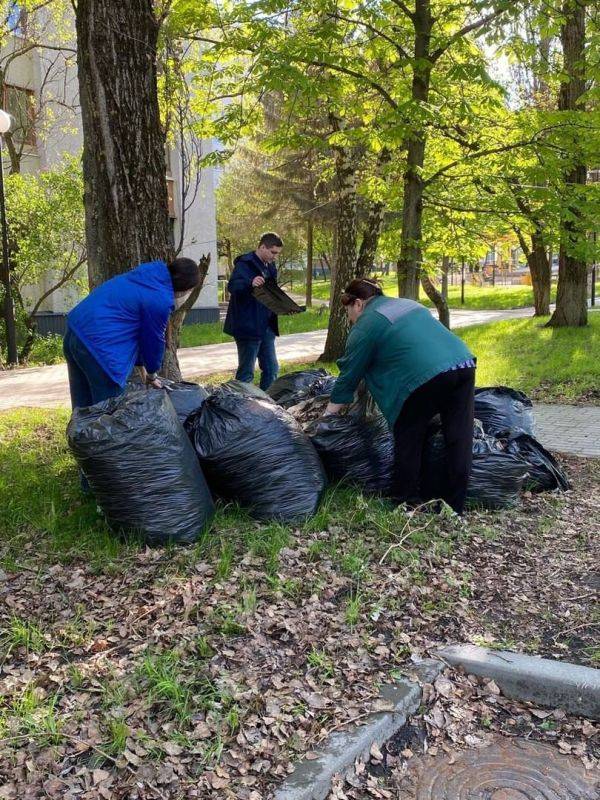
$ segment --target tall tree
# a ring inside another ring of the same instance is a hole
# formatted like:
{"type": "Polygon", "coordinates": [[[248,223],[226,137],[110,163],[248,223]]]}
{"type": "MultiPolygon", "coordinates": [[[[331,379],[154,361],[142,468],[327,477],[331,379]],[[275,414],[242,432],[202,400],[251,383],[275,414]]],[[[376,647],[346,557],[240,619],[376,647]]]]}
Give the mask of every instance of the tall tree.
{"type": "Polygon", "coordinates": [[[168,6],[160,12],[152,0],[77,0],[76,19],[79,81],[84,140],[83,163],[85,188],[86,232],[90,284],[94,286],[138,263],[158,258],[167,258],[170,252],[165,149],[165,134],[160,118],[157,85],[158,42],[160,27],[168,6]]]}
{"type": "Polygon", "coordinates": [[[556,308],[548,324],[552,327],[583,326],[587,324],[587,264],[585,255],[587,232],[581,207],[582,189],[586,184],[587,168],[578,139],[582,132],[578,124],[578,118],[585,109],[586,75],[586,0],[565,0],[563,7],[563,21],[561,29],[561,40],[563,52],[563,66],[558,107],[563,116],[571,118],[572,122],[567,121],[568,131],[569,152],[565,160],[564,177],[564,188],[565,200],[562,212],[559,258],[559,272],[556,308]]]}

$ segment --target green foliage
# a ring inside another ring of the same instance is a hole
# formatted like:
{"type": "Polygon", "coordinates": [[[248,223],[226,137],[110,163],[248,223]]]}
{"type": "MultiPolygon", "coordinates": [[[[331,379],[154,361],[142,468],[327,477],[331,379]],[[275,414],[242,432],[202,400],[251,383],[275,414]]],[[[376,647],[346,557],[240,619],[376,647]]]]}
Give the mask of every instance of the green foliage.
{"type": "Polygon", "coordinates": [[[68,285],[81,290],[86,287],[86,275],[82,267],[85,262],[85,244],[82,173],[79,159],[68,156],[61,165],[48,171],[35,174],[16,173],[6,177],[7,214],[10,225],[11,238],[15,246],[15,283],[20,288],[37,283],[50,272],[58,273],[60,278],[69,274],[68,285]]]}

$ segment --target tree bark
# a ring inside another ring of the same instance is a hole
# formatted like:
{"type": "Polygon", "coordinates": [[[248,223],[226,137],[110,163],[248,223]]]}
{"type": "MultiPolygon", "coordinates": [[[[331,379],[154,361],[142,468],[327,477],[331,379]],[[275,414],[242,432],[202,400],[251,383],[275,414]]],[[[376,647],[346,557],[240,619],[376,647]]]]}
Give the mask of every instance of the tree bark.
{"type": "Polygon", "coordinates": [[[442,271],[441,294],[443,299],[447,302],[448,298],[448,275],[450,267],[450,260],[449,256],[443,256],[442,265],[442,271]]]}
{"type": "Polygon", "coordinates": [[[531,235],[532,247],[526,255],[532,281],[532,285],[534,298],[534,316],[546,316],[550,314],[551,285],[551,269],[543,239],[539,235],[535,233],[531,235]]]}
{"type": "Polygon", "coordinates": [[[194,290],[181,308],[175,310],[171,316],[167,332],[167,342],[160,374],[167,379],[175,381],[181,381],[182,377],[177,356],[180,340],[181,329],[187,313],[193,306],[199,296],[210,265],[211,258],[209,254],[201,257],[199,264],[201,277],[199,285],[194,290]]]}
{"type": "MultiPolygon", "coordinates": [[[[581,252],[587,234],[578,203],[577,187],[586,185],[587,169],[582,159],[577,140],[578,134],[576,125],[572,141],[575,160],[567,169],[564,176],[566,201],[561,221],[558,282],[556,308],[548,324],[551,327],[580,327],[587,325],[587,263],[581,252]]],[[[564,62],[558,105],[559,111],[573,114],[585,110],[584,94],[586,89],[585,42],[586,0],[566,0],[563,9],[565,19],[561,29],[561,38],[564,62]]]]}
{"type": "Polygon", "coordinates": [[[421,284],[428,297],[435,306],[437,311],[439,320],[445,327],[450,328],[450,313],[447,300],[437,289],[427,274],[423,272],[421,275],[421,284]]]}
{"type": "Polygon", "coordinates": [[[330,306],[330,318],[325,348],[319,360],[330,361],[338,359],[344,352],[348,329],[348,323],[345,310],[340,299],[345,287],[356,275],[357,194],[356,189],[356,158],[349,148],[337,148],[335,157],[338,192],[337,251],[330,306]]]}
{"type": "MultiPolygon", "coordinates": [[[[407,145],[407,161],[403,182],[404,186],[400,259],[397,264],[398,286],[399,295],[417,300],[419,289],[419,275],[422,258],[421,251],[423,204],[423,184],[422,171],[424,163],[426,146],[426,129],[420,125],[411,132],[407,145]]],[[[415,11],[412,16],[414,27],[414,47],[413,74],[411,96],[414,105],[420,107],[428,102],[432,64],[430,56],[431,33],[434,21],[430,9],[430,0],[416,0],[415,11]]]]}
{"type": "Polygon", "coordinates": [[[79,85],[84,139],[83,166],[85,189],[86,231],[90,286],[94,286],[142,262],[160,258],[166,259],[170,256],[166,177],[165,136],[160,120],[157,87],[157,47],[160,24],[154,13],[152,0],[77,0],[76,18],[79,85]]]}
{"type": "Polygon", "coordinates": [[[312,308],[312,293],[313,271],[314,249],[314,227],[312,218],[310,216],[307,221],[307,260],[306,283],[306,296],[305,300],[307,308],[312,308]]]}
{"type": "Polygon", "coordinates": [[[368,276],[373,269],[376,254],[383,223],[385,210],[385,206],[383,202],[375,202],[370,204],[369,211],[362,238],[355,270],[356,276],[368,276]]]}

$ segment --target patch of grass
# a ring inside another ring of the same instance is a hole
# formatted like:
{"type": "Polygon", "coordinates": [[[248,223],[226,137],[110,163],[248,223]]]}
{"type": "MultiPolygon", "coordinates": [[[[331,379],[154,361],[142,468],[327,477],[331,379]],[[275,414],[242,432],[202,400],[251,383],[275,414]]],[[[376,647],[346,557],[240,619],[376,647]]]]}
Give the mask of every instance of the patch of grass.
{"type": "Polygon", "coordinates": [[[130,730],[124,719],[120,715],[115,717],[108,717],[105,722],[105,730],[107,738],[103,745],[103,747],[111,756],[119,756],[126,748],[127,739],[130,734],[130,730]]]}
{"type": "Polygon", "coordinates": [[[38,745],[51,744],[58,744],[62,741],[61,736],[61,730],[63,722],[59,717],[57,708],[58,698],[57,694],[46,695],[44,691],[30,683],[20,695],[7,704],[4,708],[0,708],[0,728],[10,730],[12,735],[28,735],[36,738],[38,745]]]}
{"type": "Polygon", "coordinates": [[[360,591],[356,591],[347,601],[346,605],[345,616],[346,622],[350,627],[354,627],[358,622],[360,617],[363,604],[362,596],[360,591]]]}
{"type": "Polygon", "coordinates": [[[333,677],[335,673],[334,665],[330,656],[323,650],[313,647],[307,657],[307,664],[309,668],[323,679],[328,679],[333,677]]]}
{"type": "Polygon", "coordinates": [[[151,705],[157,703],[167,708],[170,715],[174,716],[181,720],[188,718],[191,712],[192,697],[189,687],[183,682],[180,667],[180,658],[178,654],[171,650],[160,653],[146,653],[138,669],[138,676],[148,694],[148,698],[151,705]]]}
{"type": "MultiPolygon", "coordinates": [[[[180,342],[181,347],[195,347],[210,344],[216,344],[233,341],[232,337],[223,332],[223,322],[203,323],[189,325],[183,325],[180,342]]],[[[280,335],[307,332],[327,328],[329,320],[328,310],[315,308],[299,314],[279,318],[280,335]]]]}
{"type": "Polygon", "coordinates": [[[5,569],[14,569],[27,562],[29,554],[44,553],[51,557],[67,560],[82,557],[94,567],[101,569],[111,564],[123,569],[129,547],[110,532],[93,499],[81,494],[76,466],[66,444],[65,430],[69,417],[68,410],[20,409],[0,414],[0,565],[5,569]]]}
{"type": "Polygon", "coordinates": [[[598,390],[600,383],[600,361],[595,354],[600,353],[600,312],[591,312],[588,317],[590,323],[584,328],[544,328],[545,319],[527,319],[509,320],[461,329],[456,331],[478,357],[477,384],[483,386],[502,384],[530,393],[535,397],[551,401],[572,401],[598,390]]]}
{"type": "Polygon", "coordinates": [[[27,653],[43,653],[49,646],[39,625],[32,621],[13,616],[8,626],[0,635],[0,640],[5,651],[10,652],[15,649],[24,648],[27,653]]]}
{"type": "MultiPolygon", "coordinates": [[[[497,285],[493,287],[489,285],[479,286],[472,284],[467,276],[465,286],[465,304],[461,304],[461,297],[460,276],[454,275],[454,284],[450,283],[448,290],[448,300],[450,308],[462,308],[470,310],[503,309],[533,306],[533,292],[532,287],[524,284],[518,285],[497,285]]],[[[318,300],[328,301],[330,296],[330,281],[316,280],[313,283],[313,297],[318,300]]],[[[393,274],[388,276],[376,276],[381,283],[385,294],[392,296],[397,296],[397,276],[393,274]]],[[[305,295],[305,285],[300,285],[294,288],[294,293],[301,296],[305,295]]],[[[428,306],[432,305],[421,289],[420,302],[428,306]]],[[[556,286],[552,285],[551,302],[555,302],[556,286]]],[[[600,289],[600,283],[597,290],[597,295],[600,289]]]]}

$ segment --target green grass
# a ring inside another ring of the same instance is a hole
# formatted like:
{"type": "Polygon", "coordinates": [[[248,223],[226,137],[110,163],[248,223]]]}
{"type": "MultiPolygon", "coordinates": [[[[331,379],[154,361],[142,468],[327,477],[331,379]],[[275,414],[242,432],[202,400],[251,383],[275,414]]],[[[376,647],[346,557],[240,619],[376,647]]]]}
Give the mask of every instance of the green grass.
{"type": "MultiPolygon", "coordinates": [[[[232,337],[223,332],[223,325],[220,321],[213,323],[201,323],[183,326],[180,341],[181,347],[192,347],[210,344],[216,344],[233,341],[232,337]]],[[[327,328],[329,317],[327,310],[312,309],[297,315],[278,318],[281,335],[305,332],[327,328]]]]}
{"type": "MultiPolygon", "coordinates": [[[[53,561],[70,562],[81,559],[98,571],[110,570],[116,572],[128,569],[139,548],[116,537],[109,530],[93,499],[80,494],[76,466],[64,440],[68,410],[19,409],[0,414],[0,568],[10,571],[20,569],[39,554],[53,561]]],[[[478,385],[505,384],[533,394],[536,398],[576,400],[596,390],[600,382],[600,314],[592,313],[586,329],[547,329],[536,319],[513,320],[467,328],[458,331],[479,358],[478,385]]],[[[261,559],[274,591],[292,594],[298,591],[297,586],[282,584],[278,578],[279,552],[290,543],[291,529],[278,524],[260,525],[234,505],[219,508],[211,536],[206,537],[192,550],[182,551],[186,558],[215,557],[216,580],[226,579],[238,564],[239,552],[249,552],[261,559]]],[[[15,619],[0,633],[2,649],[21,647],[35,652],[46,647],[40,630],[31,622],[15,619]]],[[[327,547],[343,574],[361,580],[368,562],[359,545],[342,554],[336,554],[334,534],[326,544],[315,542],[315,548],[327,547]]],[[[305,534],[326,530],[339,511],[339,498],[345,496],[339,492],[330,492],[315,517],[302,527],[305,534]]],[[[351,504],[341,514],[343,526],[358,524],[377,507],[377,501],[364,501],[352,494],[351,504]]],[[[85,642],[94,631],[74,620],[59,634],[57,642],[64,647],[73,642],[85,642]]],[[[373,516],[383,537],[388,537],[397,521],[387,518],[384,508],[373,516]]],[[[224,619],[222,634],[231,634],[238,620],[224,619]]],[[[289,364],[284,370],[295,370],[309,365],[289,364]]],[[[177,557],[170,559],[171,569],[177,569],[177,557]]]]}
{"type": "MultiPolygon", "coordinates": [[[[465,286],[465,304],[461,304],[461,284],[449,285],[448,290],[448,299],[450,308],[461,308],[474,310],[489,309],[504,309],[531,306],[533,302],[533,292],[531,287],[526,285],[498,285],[494,287],[486,285],[481,287],[467,282],[465,286]]],[[[313,295],[315,299],[328,301],[330,296],[330,283],[326,281],[314,281],[313,286],[313,295]]],[[[381,283],[386,294],[397,297],[397,279],[395,274],[387,276],[377,276],[381,283]]],[[[432,305],[422,290],[420,300],[425,305],[432,305]]],[[[300,296],[305,294],[305,286],[299,286],[296,292],[300,296]]],[[[554,301],[556,289],[555,285],[552,290],[552,301],[554,301]]]]}
{"type": "Polygon", "coordinates": [[[510,320],[465,328],[456,331],[478,357],[477,383],[481,386],[499,384],[507,385],[532,394],[539,399],[573,401],[599,389],[600,383],[600,313],[594,312],[589,314],[589,325],[584,328],[564,328],[556,329],[544,327],[545,319],[528,319],[510,320]]]}

